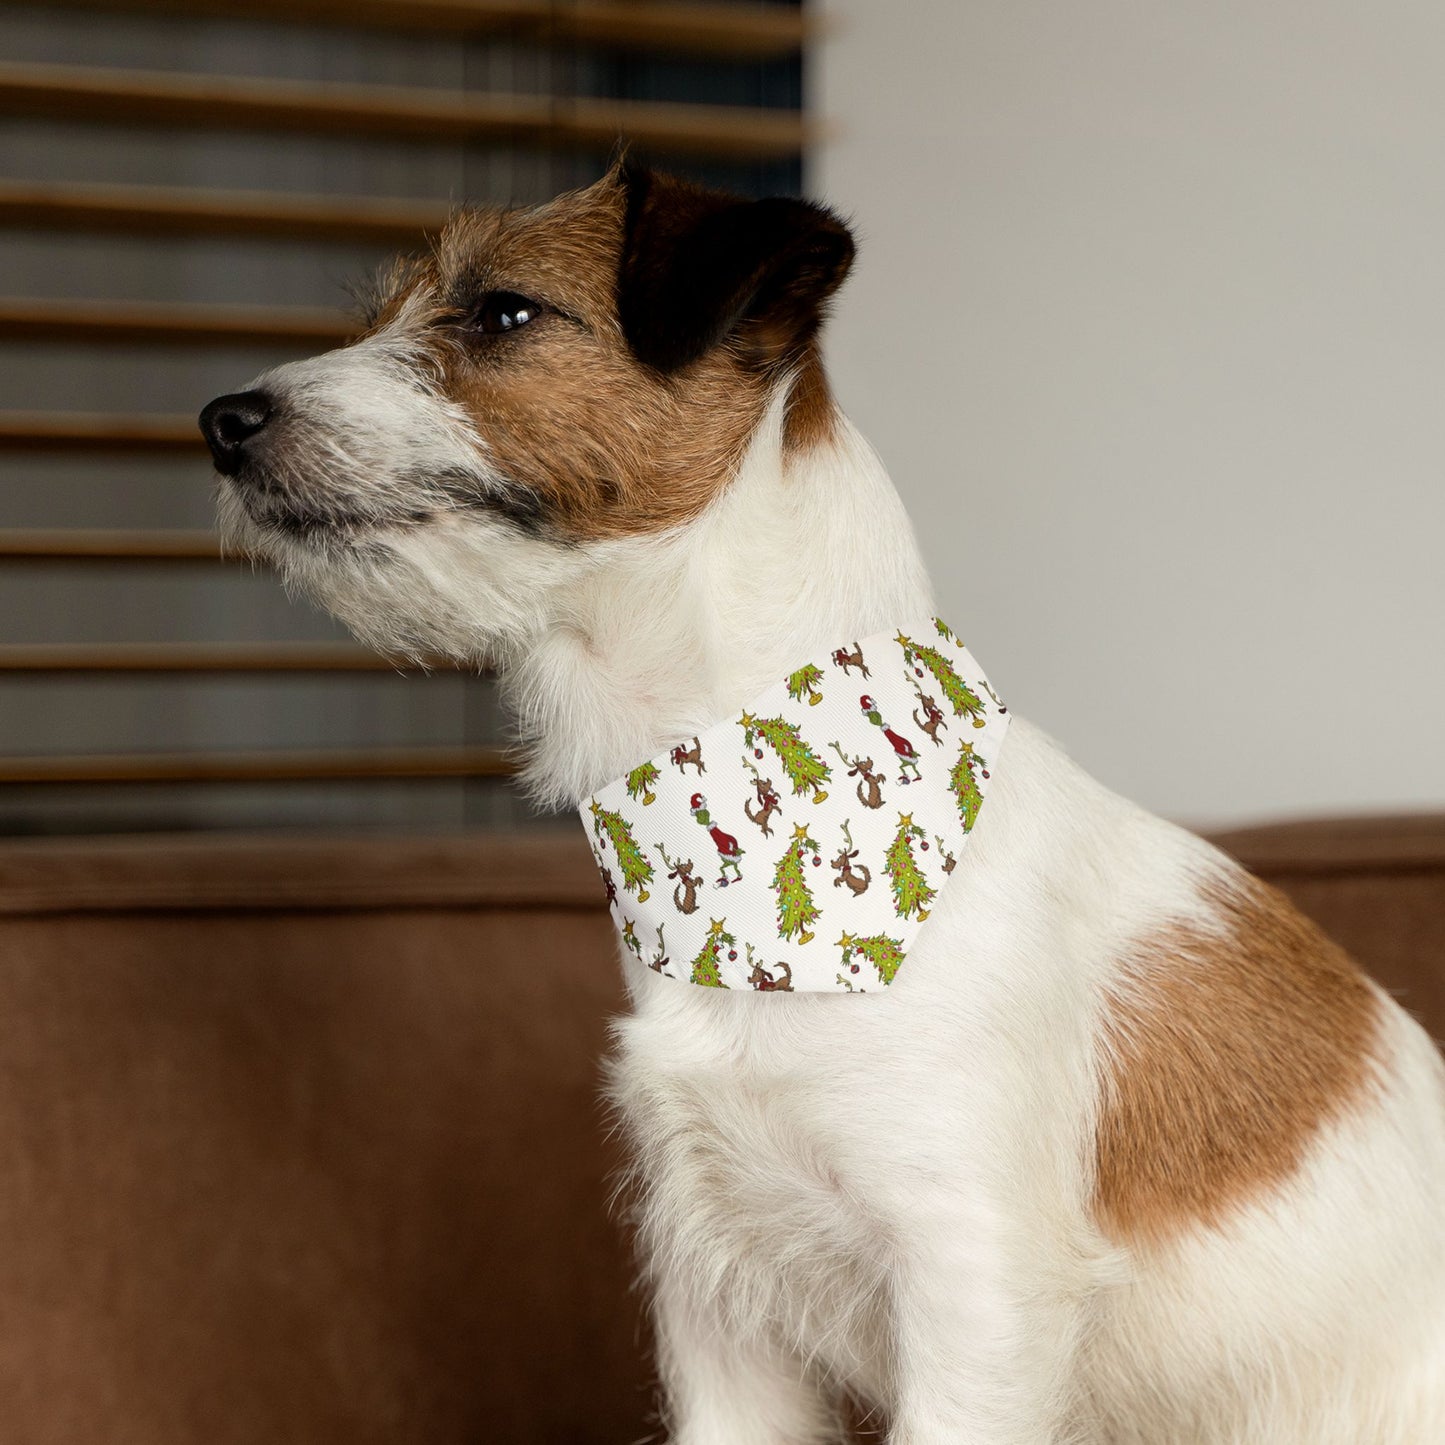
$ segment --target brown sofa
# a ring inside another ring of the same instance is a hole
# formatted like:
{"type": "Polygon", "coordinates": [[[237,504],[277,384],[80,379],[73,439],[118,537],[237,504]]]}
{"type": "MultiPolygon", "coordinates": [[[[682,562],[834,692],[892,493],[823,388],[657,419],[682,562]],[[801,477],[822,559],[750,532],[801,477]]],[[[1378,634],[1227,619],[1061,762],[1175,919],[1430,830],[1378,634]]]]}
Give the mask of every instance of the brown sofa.
{"type": "MultiPolygon", "coordinates": [[[[0,843],[0,1437],[9,1445],[283,1445],[455,1445],[499,1441],[623,1445],[654,1429],[646,1339],[621,1233],[604,1208],[614,1157],[596,1094],[607,1019],[622,1001],[610,930],[579,832],[404,839],[205,837],[0,843]]],[[[1220,841],[1293,895],[1432,1027],[1445,1034],[1445,817],[1322,822],[1238,831],[1220,841]]]]}

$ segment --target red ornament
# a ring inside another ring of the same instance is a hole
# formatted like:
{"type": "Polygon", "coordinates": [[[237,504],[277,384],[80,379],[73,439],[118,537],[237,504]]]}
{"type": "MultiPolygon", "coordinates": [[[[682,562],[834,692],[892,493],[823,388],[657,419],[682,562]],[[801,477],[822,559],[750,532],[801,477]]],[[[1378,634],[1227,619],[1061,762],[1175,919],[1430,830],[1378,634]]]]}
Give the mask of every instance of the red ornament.
{"type": "Polygon", "coordinates": [[[759,748],[754,748],[754,757],[760,760],[763,756],[763,751],[759,748]]]}
{"type": "Polygon", "coordinates": [[[850,966],[851,972],[855,974],[859,972],[859,965],[855,963],[850,966]]]}
{"type": "Polygon", "coordinates": [[[737,953],[735,949],[730,949],[728,955],[729,961],[735,961],[737,958],[737,953]]]}
{"type": "Polygon", "coordinates": [[[921,844],[922,851],[928,851],[929,845],[927,841],[923,841],[921,844]]]}
{"type": "Polygon", "coordinates": [[[916,677],[922,678],[923,672],[921,668],[915,666],[914,672],[916,677]]]}
{"type": "Polygon", "coordinates": [[[815,867],[820,865],[821,859],[819,855],[814,855],[812,859],[812,863],[815,867]]]}

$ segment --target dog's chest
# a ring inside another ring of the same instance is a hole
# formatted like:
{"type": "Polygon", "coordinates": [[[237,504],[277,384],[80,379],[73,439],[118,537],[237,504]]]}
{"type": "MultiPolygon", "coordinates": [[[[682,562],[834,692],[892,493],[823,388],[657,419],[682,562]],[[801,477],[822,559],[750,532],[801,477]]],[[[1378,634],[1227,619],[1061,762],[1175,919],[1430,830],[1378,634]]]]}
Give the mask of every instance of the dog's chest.
{"type": "MultiPolygon", "coordinates": [[[[866,1141],[886,1087],[876,1073],[870,1086],[858,1052],[830,1029],[801,1043],[795,1018],[760,1020],[757,1012],[705,1007],[721,1000],[703,998],[704,1007],[646,1006],[621,1026],[613,1082],[637,1160],[649,1252],[697,1279],[713,1280],[734,1311],[741,1306],[756,1324],[780,1330],[802,1349],[854,1377],[874,1375],[882,1338],[884,1262],[889,1246],[870,1203],[874,1162],[866,1141]]],[[[691,994],[665,983],[669,995],[691,994]]]]}

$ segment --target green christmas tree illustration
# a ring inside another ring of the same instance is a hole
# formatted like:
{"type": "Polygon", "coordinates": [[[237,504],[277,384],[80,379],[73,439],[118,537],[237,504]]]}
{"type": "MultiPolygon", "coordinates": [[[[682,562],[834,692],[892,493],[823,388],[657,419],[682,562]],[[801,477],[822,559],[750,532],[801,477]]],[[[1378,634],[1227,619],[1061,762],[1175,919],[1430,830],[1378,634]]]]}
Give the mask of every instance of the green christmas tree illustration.
{"type": "MultiPolygon", "coordinates": [[[[881,934],[861,938],[845,932],[839,940],[839,945],[843,950],[843,961],[851,970],[857,967],[851,962],[855,956],[860,955],[876,968],[882,983],[886,985],[892,982],[904,958],[902,942],[881,934]]],[[[847,987],[852,988],[842,974],[838,976],[847,987]]]]}
{"type": "Polygon", "coordinates": [[[790,697],[799,701],[806,695],[810,705],[815,705],[822,701],[822,693],[820,689],[824,674],[818,667],[810,664],[789,675],[787,679],[787,689],[790,697]]]}
{"type": "Polygon", "coordinates": [[[692,964],[690,978],[693,984],[711,987],[728,988],[720,976],[720,962],[718,956],[723,945],[735,947],[736,937],[726,932],[726,920],[710,920],[708,935],[692,964]]]}
{"type": "Polygon", "coordinates": [[[645,885],[653,879],[653,867],[636,844],[626,820],[617,812],[601,807],[594,798],[589,804],[594,823],[594,830],[600,840],[605,835],[612,842],[623,876],[625,889],[636,893],[639,902],[646,901],[649,895],[645,885]]]}
{"type": "Polygon", "coordinates": [[[985,727],[985,707],[981,699],[964,683],[948,660],[936,649],[917,643],[900,632],[895,639],[903,650],[907,664],[916,669],[921,665],[933,674],[956,716],[970,716],[974,727],[985,727]]]}
{"type": "Polygon", "coordinates": [[[914,823],[911,814],[900,813],[897,833],[885,856],[885,870],[890,877],[895,909],[900,917],[914,915],[920,922],[928,916],[927,905],[937,892],[928,883],[913,855],[913,840],[925,840],[924,830],[914,823]]]}
{"type": "Polygon", "coordinates": [[[814,803],[822,803],[828,795],[821,789],[830,777],[830,768],[801,737],[797,727],[781,718],[759,719],[744,711],[740,720],[747,746],[756,748],[758,738],[765,740],[778,756],[795,794],[812,793],[814,803]]]}
{"type": "Polygon", "coordinates": [[[818,845],[809,835],[806,825],[798,825],[794,827],[792,843],[777,864],[772,885],[777,897],[779,935],[805,945],[815,936],[807,927],[821,915],[807,884],[804,869],[804,852],[819,853],[818,845]]]}
{"type": "Polygon", "coordinates": [[[626,790],[633,799],[640,798],[644,805],[648,805],[655,801],[655,794],[652,790],[652,786],[659,778],[659,769],[649,761],[629,772],[626,777],[626,790]]]}
{"type": "Polygon", "coordinates": [[[935,617],[933,620],[935,628],[939,636],[946,640],[957,644],[957,639],[949,626],[940,619],[935,617]]]}
{"type": "Polygon", "coordinates": [[[949,786],[956,799],[965,832],[971,830],[977,819],[983,800],[979,774],[984,778],[988,778],[988,772],[981,757],[976,753],[971,743],[964,741],[961,745],[960,755],[950,773],[949,786]]]}

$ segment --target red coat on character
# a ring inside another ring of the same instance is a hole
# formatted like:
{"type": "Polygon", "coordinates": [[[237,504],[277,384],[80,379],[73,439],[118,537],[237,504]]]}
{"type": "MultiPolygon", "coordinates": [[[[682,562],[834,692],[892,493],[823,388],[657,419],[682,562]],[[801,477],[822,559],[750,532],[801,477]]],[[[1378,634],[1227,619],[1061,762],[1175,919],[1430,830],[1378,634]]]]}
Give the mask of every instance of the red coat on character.
{"type": "Polygon", "coordinates": [[[711,822],[704,795],[696,793],[690,798],[690,808],[697,821],[706,827],[720,855],[725,858],[736,858],[741,856],[741,850],[737,838],[725,832],[711,822]]]}

